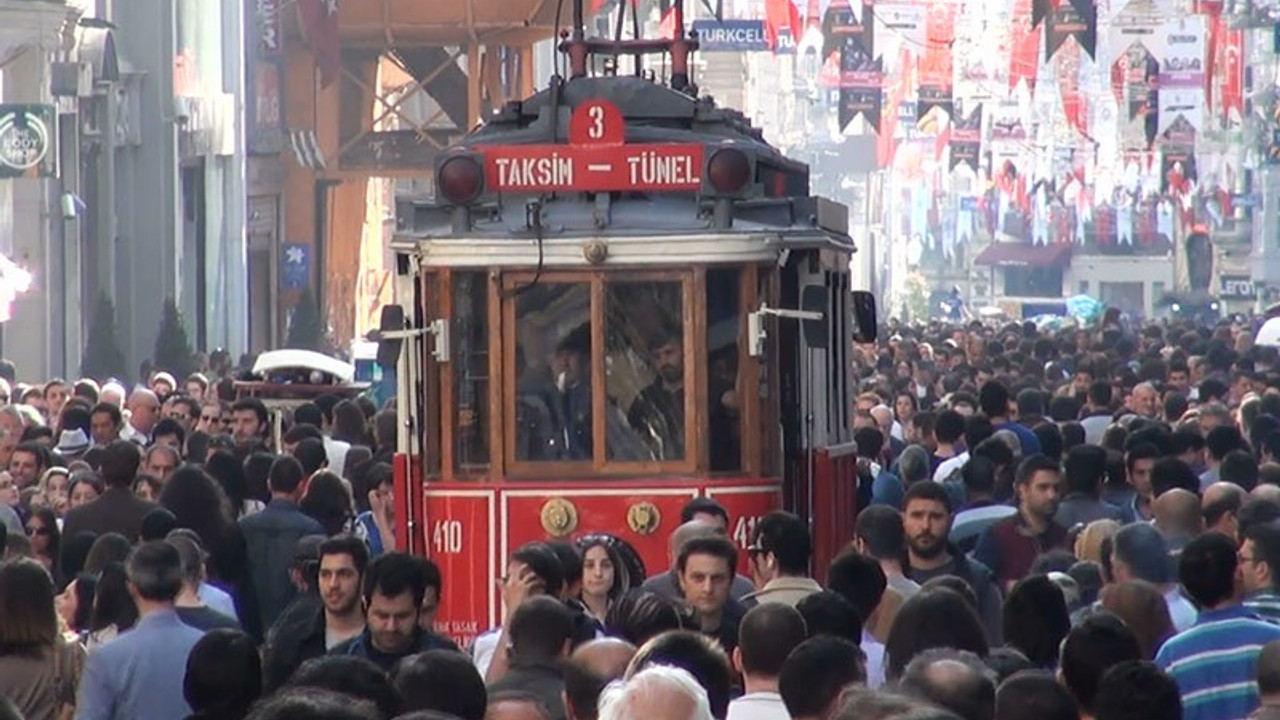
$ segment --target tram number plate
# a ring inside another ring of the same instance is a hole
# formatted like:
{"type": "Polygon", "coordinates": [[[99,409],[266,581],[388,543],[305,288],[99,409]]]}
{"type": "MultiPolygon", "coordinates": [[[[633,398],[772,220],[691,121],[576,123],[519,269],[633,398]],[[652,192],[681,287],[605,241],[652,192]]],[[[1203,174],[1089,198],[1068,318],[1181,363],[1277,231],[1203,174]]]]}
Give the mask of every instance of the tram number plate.
{"type": "Polygon", "coordinates": [[[432,548],[436,554],[457,554],[462,552],[463,546],[463,525],[461,521],[455,520],[437,520],[432,530],[432,548]]]}
{"type": "Polygon", "coordinates": [[[667,144],[634,144],[615,146],[537,145],[484,147],[487,189],[493,192],[577,192],[642,191],[697,191],[701,186],[705,148],[701,144],[671,143],[667,144]]]}

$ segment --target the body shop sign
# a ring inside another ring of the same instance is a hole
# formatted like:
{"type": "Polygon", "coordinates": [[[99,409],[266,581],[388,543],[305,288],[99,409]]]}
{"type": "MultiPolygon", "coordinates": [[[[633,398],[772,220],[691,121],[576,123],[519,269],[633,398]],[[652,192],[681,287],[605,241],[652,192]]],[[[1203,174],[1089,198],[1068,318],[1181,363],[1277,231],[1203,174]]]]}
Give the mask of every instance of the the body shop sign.
{"type": "Polygon", "coordinates": [[[56,112],[52,106],[42,105],[16,105],[0,104],[0,178],[27,177],[35,178],[55,176],[57,172],[57,158],[56,143],[57,137],[56,112]]]}

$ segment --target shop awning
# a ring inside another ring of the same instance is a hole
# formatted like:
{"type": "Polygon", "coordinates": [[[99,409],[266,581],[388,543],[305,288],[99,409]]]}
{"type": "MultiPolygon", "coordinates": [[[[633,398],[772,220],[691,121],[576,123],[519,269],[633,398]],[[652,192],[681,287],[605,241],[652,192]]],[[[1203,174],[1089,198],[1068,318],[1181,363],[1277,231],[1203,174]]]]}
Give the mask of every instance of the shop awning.
{"type": "Polygon", "coordinates": [[[1035,245],[1022,243],[994,242],[986,247],[974,260],[974,264],[996,266],[1064,267],[1070,260],[1072,246],[1068,244],[1035,245]]]}

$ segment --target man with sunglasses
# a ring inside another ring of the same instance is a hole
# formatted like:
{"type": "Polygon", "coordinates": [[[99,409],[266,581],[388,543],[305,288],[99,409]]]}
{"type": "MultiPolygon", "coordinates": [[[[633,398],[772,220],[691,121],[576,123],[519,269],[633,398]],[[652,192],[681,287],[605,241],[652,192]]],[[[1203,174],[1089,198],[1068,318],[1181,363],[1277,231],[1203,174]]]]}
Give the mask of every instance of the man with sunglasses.
{"type": "Polygon", "coordinates": [[[791,513],[778,511],[764,515],[756,525],[748,552],[751,575],[757,590],[743,598],[742,602],[748,607],[759,604],[776,602],[794,606],[809,595],[822,590],[822,586],[807,575],[811,549],[809,530],[804,522],[791,513]]]}

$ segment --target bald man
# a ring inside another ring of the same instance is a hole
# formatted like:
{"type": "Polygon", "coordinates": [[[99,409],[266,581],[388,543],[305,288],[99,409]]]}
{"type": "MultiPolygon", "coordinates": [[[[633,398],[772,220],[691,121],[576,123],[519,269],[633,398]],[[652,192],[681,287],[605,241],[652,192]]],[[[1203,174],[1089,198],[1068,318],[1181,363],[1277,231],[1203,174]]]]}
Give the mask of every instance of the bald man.
{"type": "Polygon", "coordinates": [[[1240,486],[1226,482],[1219,482],[1210,485],[1205,491],[1201,500],[1201,507],[1205,530],[1220,532],[1238,541],[1239,532],[1237,515],[1248,495],[1240,486]]]}
{"type": "Polygon", "coordinates": [[[1252,489],[1249,494],[1251,498],[1262,499],[1280,505],[1280,486],[1268,484],[1259,484],[1252,489]]]}
{"type": "Polygon", "coordinates": [[[536,697],[523,693],[510,692],[490,695],[484,720],[553,720],[552,714],[536,697]]]}
{"type": "Polygon", "coordinates": [[[598,720],[598,707],[600,694],[609,683],[623,678],[627,668],[636,652],[636,648],[625,641],[613,638],[601,638],[584,644],[575,650],[564,667],[565,690],[563,698],[568,720],[598,720]]]}
{"type": "MultiPolygon", "coordinates": [[[[725,535],[726,530],[718,524],[705,520],[693,520],[677,527],[672,533],[669,546],[669,556],[670,566],[669,570],[654,575],[645,580],[640,589],[671,599],[683,602],[684,596],[680,589],[676,565],[680,549],[685,543],[694,538],[715,535],[725,535]]],[[[730,591],[730,596],[735,600],[740,600],[755,590],[752,581],[736,573],[730,591]]]]}
{"type": "Polygon", "coordinates": [[[1165,538],[1173,554],[1177,554],[1184,545],[1203,531],[1203,517],[1199,498],[1193,492],[1180,488],[1174,488],[1160,495],[1153,503],[1154,526],[1165,538]]]}
{"type": "Polygon", "coordinates": [[[148,389],[138,387],[130,396],[128,402],[129,418],[120,434],[120,438],[143,446],[150,445],[150,435],[158,420],[160,405],[158,398],[155,393],[148,389]]]}
{"type": "Polygon", "coordinates": [[[600,638],[586,643],[577,648],[571,655],[570,662],[578,666],[610,681],[622,678],[625,674],[627,668],[637,651],[636,647],[622,639],[614,638],[600,638]]]}

